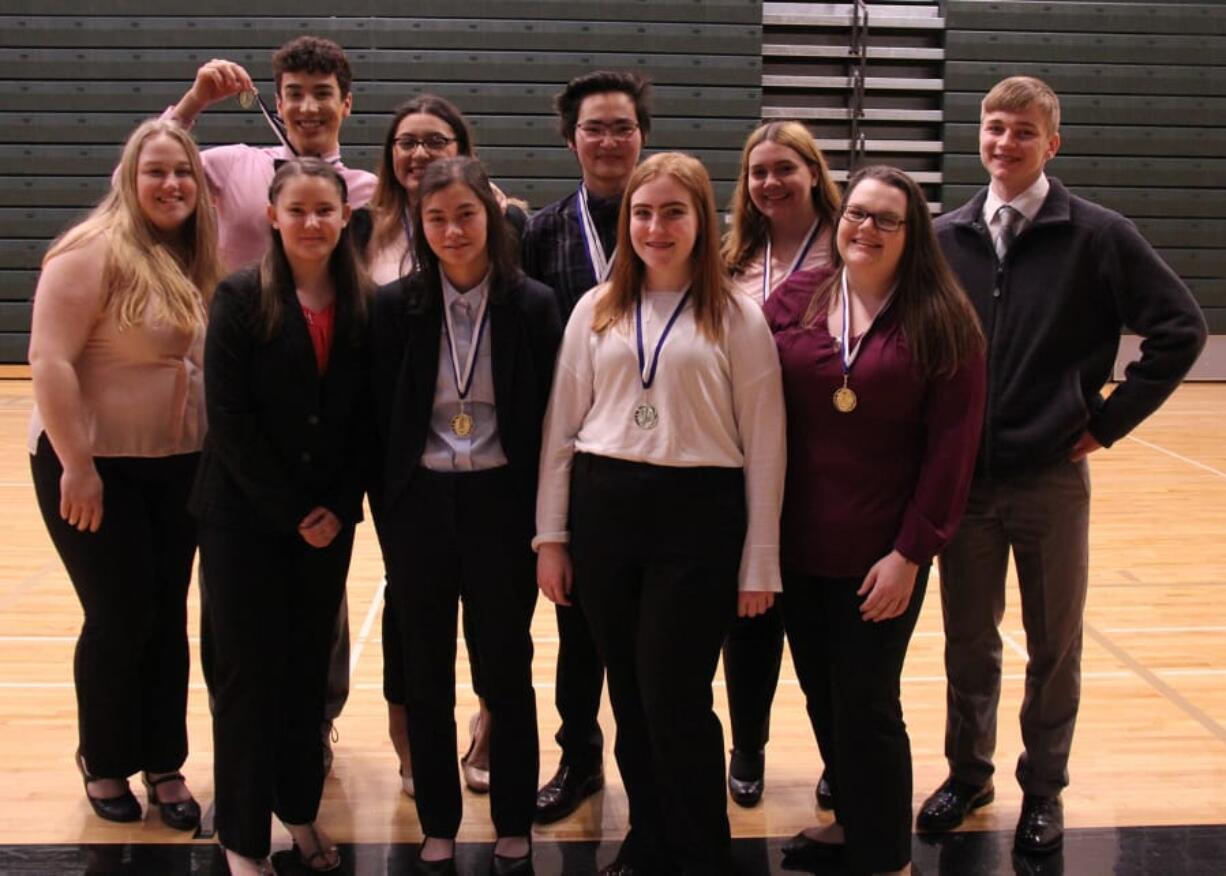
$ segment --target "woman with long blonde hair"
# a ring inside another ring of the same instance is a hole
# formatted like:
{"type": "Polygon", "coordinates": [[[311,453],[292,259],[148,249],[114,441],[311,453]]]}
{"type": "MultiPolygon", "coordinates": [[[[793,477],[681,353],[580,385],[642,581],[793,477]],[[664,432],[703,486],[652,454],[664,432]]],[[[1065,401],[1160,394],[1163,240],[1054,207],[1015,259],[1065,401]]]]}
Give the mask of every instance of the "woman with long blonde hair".
{"type": "Polygon", "coordinates": [[[546,421],[537,512],[538,586],[555,603],[568,604],[573,585],[606,668],[618,733],[616,755],[630,802],[630,831],[609,873],[654,872],[719,874],[731,872],[731,846],[724,790],[723,733],[712,707],[712,681],[722,643],[733,616],[761,614],[779,590],[778,535],[784,456],[782,392],[778,361],[760,307],[730,288],[719,256],[717,214],[708,174],[697,159],[665,152],[647,159],[629,178],[618,223],[618,252],[610,280],[580,298],[566,329],[546,421]]]}
{"type": "Polygon", "coordinates": [[[216,223],[198,151],[190,137],[172,122],[149,121],[136,128],[125,145],[112,190],[86,219],[55,241],[45,257],[35,296],[29,355],[35,399],[29,434],[32,472],[39,505],[50,536],[67,569],[86,615],[74,657],[80,740],[76,757],[91,807],[102,819],[139,821],[141,811],[126,778],[142,770],[149,800],[171,827],[190,831],[199,823],[200,812],[179,771],[187,756],[186,710],[188,671],[186,600],[197,531],[185,508],[205,430],[201,362],[206,293],[217,281],[216,223]]]}
{"type": "MultiPolygon", "coordinates": [[[[822,153],[808,129],[799,121],[772,121],[752,131],[743,148],[737,185],[730,205],[731,227],[723,243],[723,257],[735,287],[761,304],[794,272],[815,270],[831,264],[833,233],[841,198],[822,153]]],[[[764,790],[765,748],[769,738],[770,713],[780,671],[784,634],[779,604],[759,616],[734,620],[722,653],[732,737],[728,782],[730,795],[738,805],[749,807],[758,804],[764,790]]],[[[817,790],[819,805],[830,808],[829,784],[823,775],[817,790]]]]}

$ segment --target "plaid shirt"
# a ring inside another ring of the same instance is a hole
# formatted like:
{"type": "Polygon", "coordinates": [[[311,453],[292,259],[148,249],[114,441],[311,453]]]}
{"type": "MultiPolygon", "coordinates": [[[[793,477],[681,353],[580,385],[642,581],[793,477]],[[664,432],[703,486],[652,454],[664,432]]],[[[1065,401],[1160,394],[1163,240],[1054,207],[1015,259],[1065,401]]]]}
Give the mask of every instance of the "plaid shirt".
{"type": "MultiPolygon", "coordinates": [[[[530,218],[522,240],[522,268],[528,276],[554,289],[563,323],[567,321],[576,303],[597,281],[586,251],[580,216],[578,194],[575,192],[543,208],[530,218]]],[[[611,254],[616,241],[616,229],[621,197],[600,198],[588,192],[589,209],[606,254],[611,254]]]]}

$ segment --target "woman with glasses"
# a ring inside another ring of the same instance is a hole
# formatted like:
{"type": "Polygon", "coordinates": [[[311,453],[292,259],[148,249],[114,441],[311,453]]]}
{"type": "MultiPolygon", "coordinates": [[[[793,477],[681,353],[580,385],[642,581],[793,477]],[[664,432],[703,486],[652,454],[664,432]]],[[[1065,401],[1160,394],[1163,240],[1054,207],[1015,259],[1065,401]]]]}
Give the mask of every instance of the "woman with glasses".
{"type": "MultiPolygon", "coordinates": [[[[370,206],[374,226],[366,254],[372,281],[383,286],[413,272],[414,262],[412,211],[417,199],[421,177],[429,165],[443,158],[474,155],[473,136],[461,111],[444,98],[425,93],[401,105],[393,116],[383,147],[376,190],[370,206]]],[[[411,798],[415,792],[404,706],[405,699],[399,627],[391,609],[385,604],[383,618],[384,695],[388,705],[389,735],[398,756],[402,789],[411,798]]],[[[469,722],[471,742],[461,762],[467,788],[481,794],[489,791],[489,711],[482,705],[469,722]]],[[[524,212],[495,187],[492,187],[517,242],[527,221],[524,212]]],[[[470,651],[474,689],[480,699],[479,667],[470,651]]]]}
{"type": "MultiPolygon", "coordinates": [[[[736,287],[762,305],[793,272],[820,268],[830,264],[833,232],[841,199],[823,156],[808,129],[796,120],[763,124],[751,134],[744,145],[738,181],[731,204],[731,228],[724,241],[722,255],[736,287]]],[[[740,806],[755,806],[764,790],[765,747],[769,737],[770,711],[779,676],[784,635],[780,604],[758,617],[738,617],[733,623],[723,650],[724,668],[732,734],[732,746],[728,779],[730,796],[740,806]]],[[[829,808],[828,784],[824,774],[818,786],[818,802],[829,808]]]]}
{"type": "Polygon", "coordinates": [[[784,845],[785,863],[808,868],[841,863],[856,873],[909,873],[912,763],[898,689],[905,654],[921,606],[931,562],[954,533],[964,507],[977,450],[985,397],[984,341],[974,312],[938,249],[926,200],[918,186],[901,170],[876,165],[857,172],[849,182],[837,231],[834,269],[795,273],[771,297],[764,308],[780,354],[787,408],[787,476],[781,530],[785,625],[796,669],[828,769],[835,800],[835,823],[806,829],[784,845]]]}

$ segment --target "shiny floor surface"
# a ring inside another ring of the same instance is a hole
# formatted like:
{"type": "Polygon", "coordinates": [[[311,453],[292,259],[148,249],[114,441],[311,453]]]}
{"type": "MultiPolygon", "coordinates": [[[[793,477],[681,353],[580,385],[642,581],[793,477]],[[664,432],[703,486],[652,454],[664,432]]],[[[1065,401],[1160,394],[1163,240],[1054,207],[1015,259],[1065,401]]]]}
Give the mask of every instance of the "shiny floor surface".
{"type": "MultiPolygon", "coordinates": [[[[1064,850],[1042,857],[1021,856],[1012,851],[1012,836],[1006,832],[961,832],[937,840],[915,839],[913,871],[918,876],[985,876],[1014,873],[1023,876],[1216,876],[1226,873],[1226,826],[1183,827],[1078,829],[1067,832],[1064,850]]],[[[218,847],[211,843],[168,845],[145,844],[0,846],[0,874],[76,876],[114,874],[138,876],[224,876],[226,872],[218,847]]],[[[578,842],[537,842],[534,852],[535,870],[541,876],[589,876],[611,861],[617,851],[614,843],[578,842]]],[[[342,845],[343,865],[337,873],[374,876],[411,873],[416,844],[373,844],[342,845]]],[[[739,876],[773,876],[798,872],[815,872],[837,876],[846,872],[837,867],[816,871],[793,871],[782,866],[782,838],[734,840],[734,853],[739,876]]],[[[458,870],[462,876],[488,873],[492,854],[491,843],[463,843],[458,848],[458,870]]],[[[275,857],[279,874],[306,873],[282,852],[275,857]]]]}

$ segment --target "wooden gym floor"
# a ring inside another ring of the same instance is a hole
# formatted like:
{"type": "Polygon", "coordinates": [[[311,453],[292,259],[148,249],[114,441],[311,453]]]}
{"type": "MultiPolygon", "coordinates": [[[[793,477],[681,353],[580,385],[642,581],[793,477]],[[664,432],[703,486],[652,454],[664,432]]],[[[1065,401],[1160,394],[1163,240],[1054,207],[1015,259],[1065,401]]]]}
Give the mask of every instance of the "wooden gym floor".
{"type": "MultiPolygon", "coordinates": [[[[1069,835],[1064,854],[1037,861],[1020,860],[1007,851],[1021,798],[1011,774],[1020,746],[1017,721],[1026,653],[1014,587],[1003,627],[1007,649],[1001,712],[996,802],[968,820],[963,833],[934,845],[916,839],[917,872],[1226,873],[1226,513],[1226,384],[1189,384],[1132,436],[1092,458],[1091,584],[1086,619],[1082,707],[1064,800],[1069,835]]],[[[71,665],[81,611],[36,510],[24,442],[32,394],[27,380],[0,381],[0,873],[211,872],[217,867],[214,844],[167,829],[154,814],[133,826],[104,823],[91,814],[71,759],[77,737],[71,665]]],[[[339,722],[335,767],[326,787],[320,820],[347,851],[347,873],[404,872],[420,834],[413,803],[400,794],[395,758],[386,739],[379,634],[381,565],[371,526],[361,526],[349,584],[352,639],[352,692],[339,722]]],[[[767,756],[766,797],[753,811],[729,806],[739,862],[747,874],[780,872],[778,841],[814,821],[813,788],[821,769],[793,671],[786,655],[767,756]]],[[[944,686],[939,602],[931,587],[904,672],[904,703],[913,747],[916,806],[943,778],[944,686]]],[[[612,757],[613,721],[606,702],[601,716],[608,743],[609,786],[563,823],[536,831],[538,873],[584,873],[610,860],[626,827],[627,807],[612,757]]],[[[542,599],[534,623],[543,779],[551,775],[557,760],[552,684],[557,642],[551,607],[542,599]]],[[[194,665],[188,718],[192,750],[184,771],[202,804],[211,800],[212,748],[206,700],[198,666],[194,665]]],[[[487,800],[466,793],[461,863],[483,873],[492,836],[487,800]]],[[[457,715],[463,744],[474,699],[464,686],[457,715]]],[[[195,661],[199,609],[194,586],[188,605],[195,661]]],[[[717,675],[716,706],[724,716],[722,675],[717,675]]],[[[275,847],[289,843],[278,827],[275,847]]]]}

